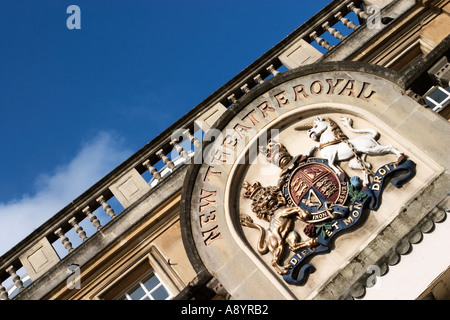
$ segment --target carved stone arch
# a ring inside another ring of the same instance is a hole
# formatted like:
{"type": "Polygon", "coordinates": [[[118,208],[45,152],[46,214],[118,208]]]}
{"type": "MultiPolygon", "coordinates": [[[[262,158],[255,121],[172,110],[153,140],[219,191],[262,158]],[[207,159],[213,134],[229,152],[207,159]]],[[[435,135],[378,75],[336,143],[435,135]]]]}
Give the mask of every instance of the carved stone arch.
{"type": "MultiPolygon", "coordinates": [[[[412,126],[436,119],[429,113],[425,119],[418,114],[424,112],[423,107],[404,94],[405,90],[402,78],[391,70],[363,63],[351,62],[333,62],[303,67],[285,72],[259,85],[243,96],[228,109],[205,135],[202,145],[195,157],[196,161],[190,165],[184,182],[181,206],[181,219],[183,243],[196,273],[215,277],[235,299],[281,299],[312,298],[322,288],[333,281],[341,269],[350,264],[368,243],[379,236],[379,232],[397,218],[396,213],[386,213],[383,222],[370,221],[375,227],[363,229],[359,236],[367,237],[358,247],[349,249],[346,260],[339,265],[330,267],[327,279],[315,280],[300,289],[284,282],[256,252],[243,233],[235,212],[239,209],[239,186],[249,164],[239,165],[241,159],[248,159],[248,149],[265,130],[273,128],[291,130],[294,124],[303,122],[317,114],[332,115],[351,115],[366,125],[375,125],[382,133],[401,145],[416,162],[422,171],[420,180],[409,185],[408,194],[417,192],[439,176],[442,168],[429,162],[429,157],[421,151],[427,146],[425,141],[417,142],[416,135],[404,122],[406,116],[412,126]],[[218,132],[225,135],[232,131],[237,139],[242,139],[244,147],[236,151],[231,159],[217,137],[218,132]]],[[[343,283],[342,293],[355,283],[350,280],[343,283]]],[[[396,195],[405,203],[411,202],[410,195],[396,195]]],[[[364,262],[358,272],[364,273],[364,262]]],[[[299,146],[294,155],[301,151],[299,146]]]]}

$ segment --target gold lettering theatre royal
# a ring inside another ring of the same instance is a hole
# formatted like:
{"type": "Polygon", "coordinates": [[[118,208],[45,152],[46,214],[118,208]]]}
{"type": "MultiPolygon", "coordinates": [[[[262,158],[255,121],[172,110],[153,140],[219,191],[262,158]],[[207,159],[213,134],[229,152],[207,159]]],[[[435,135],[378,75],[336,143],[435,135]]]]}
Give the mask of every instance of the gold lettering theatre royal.
{"type": "Polygon", "coordinates": [[[391,146],[380,145],[377,141],[379,134],[373,129],[354,129],[352,118],[341,118],[341,123],[357,136],[351,139],[344,135],[338,124],[334,120],[317,117],[312,124],[295,127],[299,131],[305,131],[309,138],[318,142],[306,153],[293,157],[284,145],[275,141],[269,141],[266,147],[259,148],[266,160],[281,168],[280,178],[276,186],[263,186],[258,182],[243,182],[244,197],[252,200],[251,209],[258,219],[269,222],[269,227],[265,229],[248,215],[241,213],[240,220],[242,226],[259,230],[257,250],[260,254],[272,253],[272,267],[290,284],[303,284],[310,272],[314,271],[314,267],[306,261],[315,254],[329,252],[331,241],[341,232],[346,231],[357,224],[366,209],[377,210],[385,178],[396,172],[403,172],[400,176],[396,175],[390,181],[398,189],[415,175],[415,163],[404,156],[402,152],[391,146]],[[373,172],[371,164],[366,161],[367,155],[373,156],[394,153],[398,159],[394,162],[388,163],[373,172]],[[348,161],[349,168],[362,171],[364,177],[355,176],[350,177],[337,165],[341,161],[348,161]],[[287,264],[282,265],[283,254],[288,249],[293,253],[287,264]],[[315,156],[316,151],[320,151],[320,157],[315,156]]]}

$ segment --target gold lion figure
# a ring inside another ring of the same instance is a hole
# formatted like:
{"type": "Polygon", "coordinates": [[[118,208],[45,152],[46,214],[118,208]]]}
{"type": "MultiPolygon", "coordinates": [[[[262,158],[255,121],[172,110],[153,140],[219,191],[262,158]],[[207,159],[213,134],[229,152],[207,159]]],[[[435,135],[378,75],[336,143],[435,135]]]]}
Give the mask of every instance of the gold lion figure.
{"type": "Polygon", "coordinates": [[[281,266],[280,263],[284,250],[285,244],[288,244],[290,250],[294,252],[303,248],[315,246],[317,245],[317,238],[311,238],[305,241],[300,241],[300,236],[297,232],[293,230],[295,219],[305,220],[310,218],[310,214],[299,207],[293,207],[275,211],[271,219],[269,228],[266,231],[261,225],[254,223],[251,217],[243,213],[240,218],[241,225],[260,230],[260,235],[257,247],[258,252],[263,255],[269,252],[273,255],[271,264],[279,274],[283,275],[288,273],[291,266],[287,265],[281,266]]]}

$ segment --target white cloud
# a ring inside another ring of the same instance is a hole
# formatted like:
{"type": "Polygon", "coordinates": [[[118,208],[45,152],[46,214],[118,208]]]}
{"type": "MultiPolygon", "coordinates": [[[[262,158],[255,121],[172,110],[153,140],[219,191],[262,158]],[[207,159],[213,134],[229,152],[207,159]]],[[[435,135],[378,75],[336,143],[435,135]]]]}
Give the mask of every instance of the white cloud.
{"type": "Polygon", "coordinates": [[[20,199],[15,199],[7,203],[0,203],[0,223],[1,227],[0,238],[0,255],[5,253],[34,230],[94,184],[132,154],[124,145],[123,141],[115,134],[110,132],[100,132],[91,140],[83,144],[82,148],[69,163],[58,167],[50,173],[42,174],[36,178],[36,184],[38,191],[32,195],[25,195],[20,199]]]}

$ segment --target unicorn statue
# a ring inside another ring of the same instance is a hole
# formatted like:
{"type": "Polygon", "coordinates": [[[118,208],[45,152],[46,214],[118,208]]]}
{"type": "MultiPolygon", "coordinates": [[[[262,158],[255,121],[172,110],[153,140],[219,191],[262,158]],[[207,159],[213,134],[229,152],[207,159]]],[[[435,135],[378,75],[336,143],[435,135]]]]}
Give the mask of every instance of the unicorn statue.
{"type": "Polygon", "coordinates": [[[328,165],[339,175],[344,178],[345,174],[341,169],[336,166],[335,162],[349,160],[349,168],[357,170],[363,170],[364,174],[363,185],[369,186],[369,175],[371,175],[371,165],[366,160],[367,155],[374,156],[388,154],[396,154],[398,163],[404,160],[404,154],[391,145],[381,145],[376,141],[379,136],[378,132],[372,129],[354,129],[352,126],[352,118],[340,118],[342,124],[352,132],[362,134],[354,139],[348,139],[336,123],[330,119],[323,119],[318,115],[313,124],[300,126],[295,128],[297,130],[307,130],[307,135],[312,139],[319,142],[310,149],[307,155],[312,157],[317,149],[319,149],[322,157],[328,159],[328,165]]]}

